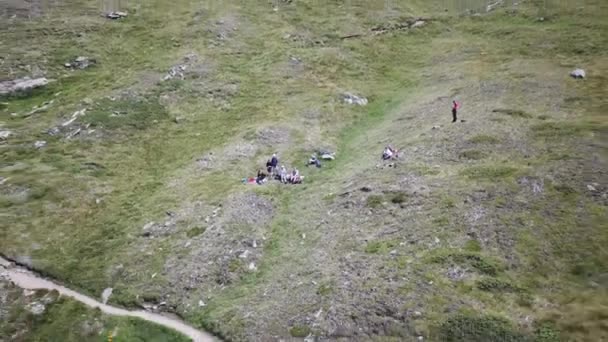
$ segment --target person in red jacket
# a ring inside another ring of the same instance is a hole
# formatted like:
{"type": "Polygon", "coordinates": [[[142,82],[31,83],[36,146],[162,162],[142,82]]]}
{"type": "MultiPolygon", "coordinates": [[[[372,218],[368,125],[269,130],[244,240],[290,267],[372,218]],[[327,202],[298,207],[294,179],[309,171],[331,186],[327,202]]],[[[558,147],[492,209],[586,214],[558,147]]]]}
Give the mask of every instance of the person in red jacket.
{"type": "Polygon", "coordinates": [[[452,104],[452,111],[453,119],[452,123],[456,122],[457,120],[457,112],[460,106],[460,104],[454,100],[452,104]]]}

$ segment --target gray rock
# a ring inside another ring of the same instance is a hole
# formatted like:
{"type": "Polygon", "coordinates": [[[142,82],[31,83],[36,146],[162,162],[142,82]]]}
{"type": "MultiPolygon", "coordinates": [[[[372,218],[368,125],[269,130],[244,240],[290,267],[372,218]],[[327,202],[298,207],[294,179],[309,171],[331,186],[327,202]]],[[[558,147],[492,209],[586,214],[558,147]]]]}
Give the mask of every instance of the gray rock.
{"type": "Polygon", "coordinates": [[[353,104],[357,105],[364,106],[368,104],[368,100],[364,97],[362,97],[355,95],[351,93],[343,93],[342,96],[343,101],[348,104],[353,104]]]}
{"type": "Polygon", "coordinates": [[[0,140],[5,140],[7,139],[13,134],[12,131],[6,130],[2,131],[0,131],[0,140]]]}
{"type": "Polygon", "coordinates": [[[25,307],[25,309],[35,315],[39,315],[45,312],[45,305],[39,302],[32,302],[25,307]]]}
{"type": "Polygon", "coordinates": [[[585,70],[581,69],[574,69],[570,74],[573,78],[582,79],[584,79],[586,76],[585,70]]]}
{"type": "Polygon", "coordinates": [[[112,12],[106,13],[105,16],[106,18],[114,20],[123,18],[128,16],[128,12],[114,11],[112,12]]]}
{"type": "Polygon", "coordinates": [[[26,93],[36,88],[42,87],[48,84],[49,80],[43,77],[39,78],[32,79],[28,77],[24,77],[24,78],[0,82],[0,95],[15,95],[21,93],[26,93]]]}
{"type": "Polygon", "coordinates": [[[37,141],[34,143],[34,147],[38,149],[45,147],[47,144],[47,142],[45,141],[37,141]]]}
{"type": "Polygon", "coordinates": [[[418,20],[412,24],[411,27],[412,28],[418,28],[424,26],[426,23],[426,21],[422,20],[418,20]]]}
{"type": "Polygon", "coordinates": [[[104,289],[101,296],[102,298],[102,303],[105,304],[106,304],[108,300],[112,294],[113,290],[112,288],[107,288],[105,289],[104,289]]]}
{"type": "Polygon", "coordinates": [[[68,63],[64,63],[66,68],[77,69],[85,69],[91,66],[96,64],[96,60],[88,57],[80,56],[68,63]]]}
{"type": "Polygon", "coordinates": [[[61,133],[60,129],[57,127],[51,127],[53,128],[49,128],[46,132],[48,135],[53,136],[57,135],[61,133]]]}

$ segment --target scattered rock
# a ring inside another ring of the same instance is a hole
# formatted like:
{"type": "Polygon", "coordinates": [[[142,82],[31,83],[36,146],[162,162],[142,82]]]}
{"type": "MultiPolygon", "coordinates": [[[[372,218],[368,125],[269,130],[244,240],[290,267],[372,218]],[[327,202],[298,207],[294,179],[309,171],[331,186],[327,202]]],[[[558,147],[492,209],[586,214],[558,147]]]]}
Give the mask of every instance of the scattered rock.
{"type": "Polygon", "coordinates": [[[96,64],[96,60],[88,57],[80,56],[79,56],[72,61],[63,65],[67,68],[76,69],[85,69],[96,64]]]}
{"type": "Polygon", "coordinates": [[[46,102],[40,106],[36,106],[29,112],[22,115],[22,117],[28,117],[34,115],[34,114],[43,112],[47,111],[51,104],[52,105],[54,103],[54,99],[50,101],[46,102]]]}
{"type": "Polygon", "coordinates": [[[198,307],[202,307],[206,306],[206,305],[203,300],[199,300],[198,305],[200,306],[198,307]]]}
{"type": "Polygon", "coordinates": [[[411,28],[416,28],[424,26],[426,23],[426,21],[422,20],[418,20],[414,22],[411,26],[411,28]]]}
{"type": "Polygon", "coordinates": [[[105,289],[104,289],[101,296],[102,298],[102,303],[105,304],[106,304],[109,298],[112,294],[113,290],[112,288],[107,288],[105,289]]]}
{"type": "Polygon", "coordinates": [[[368,186],[363,186],[363,187],[359,189],[363,192],[371,192],[372,190],[372,188],[368,186]]]}
{"type": "Polygon", "coordinates": [[[248,265],[248,269],[251,271],[253,271],[257,270],[257,268],[254,262],[252,262],[248,265]]]}
{"type": "Polygon", "coordinates": [[[588,183],[587,188],[590,192],[591,191],[597,191],[597,190],[593,185],[589,184],[588,183]]]}
{"type": "Polygon", "coordinates": [[[581,69],[574,69],[570,74],[571,77],[579,79],[584,79],[586,76],[585,70],[581,69]]]}
{"type": "Polygon", "coordinates": [[[0,82],[0,96],[7,95],[16,95],[21,93],[25,93],[29,92],[34,89],[45,86],[50,82],[45,77],[32,79],[28,77],[24,77],[24,78],[0,82]]]}
{"type": "Polygon", "coordinates": [[[123,18],[128,16],[128,13],[126,12],[118,11],[115,11],[107,13],[105,15],[106,18],[114,20],[123,18]]]}
{"type": "Polygon", "coordinates": [[[439,129],[442,127],[438,125],[432,127],[433,130],[439,129]]]}
{"type": "Polygon", "coordinates": [[[65,127],[69,125],[75,121],[78,117],[83,116],[86,112],[86,108],[84,109],[79,110],[75,112],[74,112],[69,120],[61,124],[62,127],[65,127]]]}
{"type": "MultiPolygon", "coordinates": [[[[198,60],[198,55],[191,53],[186,55],[183,59],[182,63],[172,66],[162,80],[165,81],[176,79],[184,80],[187,74],[187,70],[191,69],[191,68],[196,66],[195,64],[198,60]]],[[[206,68],[199,66],[194,69],[201,69],[197,70],[192,71],[202,75],[206,74],[206,68]]]]}
{"type": "Polygon", "coordinates": [[[343,101],[348,104],[353,104],[357,105],[364,106],[368,104],[368,100],[364,97],[362,97],[355,95],[351,93],[343,93],[342,96],[343,101]]]}
{"type": "Polygon", "coordinates": [[[34,147],[38,149],[45,147],[48,144],[46,143],[48,142],[40,140],[42,141],[37,141],[34,143],[34,147]]]}
{"type": "Polygon", "coordinates": [[[34,315],[39,315],[45,312],[45,305],[39,302],[33,302],[27,305],[26,305],[25,309],[34,315]]]}
{"type": "Polygon", "coordinates": [[[61,133],[60,129],[57,127],[51,127],[53,128],[49,128],[46,132],[48,135],[53,136],[57,135],[61,133]]]}
{"type": "Polygon", "coordinates": [[[0,131],[0,140],[4,140],[8,139],[11,135],[13,135],[12,131],[6,130],[2,131],[0,131]]]}

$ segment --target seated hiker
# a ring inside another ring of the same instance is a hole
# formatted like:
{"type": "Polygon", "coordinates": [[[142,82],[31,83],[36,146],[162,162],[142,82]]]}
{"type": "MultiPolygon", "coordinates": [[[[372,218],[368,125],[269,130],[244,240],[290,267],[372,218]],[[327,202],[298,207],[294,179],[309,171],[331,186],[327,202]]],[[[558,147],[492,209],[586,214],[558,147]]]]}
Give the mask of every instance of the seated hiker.
{"type": "Polygon", "coordinates": [[[383,152],[382,159],[384,160],[397,159],[399,156],[399,151],[393,148],[391,145],[387,145],[383,152]]]}
{"type": "Polygon", "coordinates": [[[294,169],[291,174],[290,181],[290,183],[294,184],[298,184],[301,183],[300,175],[298,170],[294,168],[294,169]]]}
{"type": "Polygon", "coordinates": [[[261,185],[263,183],[266,181],[267,174],[265,173],[260,169],[257,174],[256,181],[256,183],[261,185]]]}
{"type": "Polygon", "coordinates": [[[284,165],[282,165],[280,171],[280,181],[283,183],[287,183],[288,174],[287,173],[286,169],[284,165]]]}
{"type": "Polygon", "coordinates": [[[314,165],[318,168],[322,167],[321,166],[321,162],[320,161],[314,153],[309,160],[307,166],[310,165],[314,165]]]}
{"type": "Polygon", "coordinates": [[[387,160],[392,159],[394,155],[394,151],[391,147],[390,144],[388,147],[387,145],[383,152],[382,158],[383,160],[387,160]]]}
{"type": "Polygon", "coordinates": [[[268,161],[267,159],[266,165],[266,169],[268,173],[271,173],[273,168],[271,162],[270,158],[268,161]]]}

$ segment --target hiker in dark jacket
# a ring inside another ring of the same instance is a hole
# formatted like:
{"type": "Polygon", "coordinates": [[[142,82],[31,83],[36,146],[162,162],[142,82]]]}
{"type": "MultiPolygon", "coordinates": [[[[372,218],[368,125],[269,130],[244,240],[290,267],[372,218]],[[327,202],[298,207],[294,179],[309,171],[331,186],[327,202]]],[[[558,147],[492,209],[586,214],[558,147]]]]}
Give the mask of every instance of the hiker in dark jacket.
{"type": "Polygon", "coordinates": [[[271,159],[270,162],[270,169],[267,171],[270,173],[274,173],[278,165],[278,159],[276,154],[277,153],[273,154],[271,159]]]}

